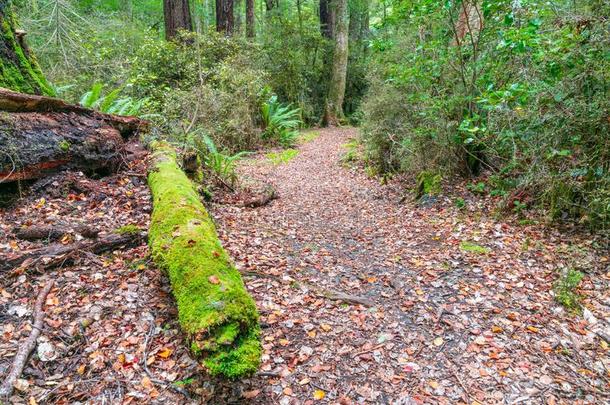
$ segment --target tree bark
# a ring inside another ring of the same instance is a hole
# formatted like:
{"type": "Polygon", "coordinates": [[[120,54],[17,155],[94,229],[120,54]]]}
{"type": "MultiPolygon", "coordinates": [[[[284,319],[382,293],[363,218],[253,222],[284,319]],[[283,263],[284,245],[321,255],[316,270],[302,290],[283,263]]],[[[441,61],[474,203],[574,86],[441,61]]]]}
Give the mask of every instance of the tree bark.
{"type": "Polygon", "coordinates": [[[344,117],[343,108],[343,103],[345,94],[348,58],[348,33],[349,21],[347,4],[347,0],[335,0],[334,4],[335,6],[334,13],[336,21],[334,36],[334,47],[331,78],[327,98],[323,124],[327,126],[337,126],[344,117]]]}
{"type": "Polygon", "coordinates": [[[255,38],[255,23],[254,4],[254,0],[245,0],[246,14],[246,38],[255,38]]]}
{"type": "Polygon", "coordinates": [[[192,20],[190,12],[189,0],[163,0],[164,10],[165,32],[167,41],[168,40],[174,39],[180,30],[192,31],[193,29],[192,20]]]}
{"type": "Polygon", "coordinates": [[[221,32],[228,36],[232,36],[234,29],[234,0],[216,0],[216,27],[218,32],[221,32]]]}
{"type": "Polygon", "coordinates": [[[32,94],[47,95],[52,95],[53,91],[45,79],[35,59],[29,50],[25,42],[25,32],[17,30],[17,26],[12,8],[12,2],[9,0],[0,0],[0,87],[8,88],[20,92],[32,94]]]}
{"type": "Polygon", "coordinates": [[[332,39],[333,37],[334,18],[333,11],[331,5],[331,0],[320,0],[319,5],[320,33],[323,37],[328,39],[332,39]]]}
{"type": "Polygon", "coordinates": [[[134,117],[120,117],[99,113],[82,107],[67,104],[60,100],[47,97],[22,94],[0,89],[0,111],[5,111],[0,117],[0,183],[39,178],[64,169],[76,169],[88,172],[102,171],[108,172],[118,168],[121,162],[125,139],[136,133],[140,127],[144,128],[146,123],[134,117]]]}

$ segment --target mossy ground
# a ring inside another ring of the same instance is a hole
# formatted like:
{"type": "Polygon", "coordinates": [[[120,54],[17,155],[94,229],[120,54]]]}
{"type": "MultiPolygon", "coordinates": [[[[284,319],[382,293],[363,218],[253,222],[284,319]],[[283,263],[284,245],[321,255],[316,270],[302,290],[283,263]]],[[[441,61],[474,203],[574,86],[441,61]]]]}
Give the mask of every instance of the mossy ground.
{"type": "Polygon", "coordinates": [[[260,362],[261,348],[259,336],[258,313],[253,300],[245,289],[241,276],[231,263],[228,256],[219,242],[214,225],[192,184],[176,163],[175,152],[166,144],[158,143],[152,146],[155,151],[155,166],[148,179],[153,196],[153,210],[149,235],[149,240],[154,260],[168,272],[173,292],[177,302],[180,324],[191,340],[191,348],[195,355],[203,356],[203,363],[213,375],[223,375],[230,378],[236,378],[254,374],[260,362]]]}

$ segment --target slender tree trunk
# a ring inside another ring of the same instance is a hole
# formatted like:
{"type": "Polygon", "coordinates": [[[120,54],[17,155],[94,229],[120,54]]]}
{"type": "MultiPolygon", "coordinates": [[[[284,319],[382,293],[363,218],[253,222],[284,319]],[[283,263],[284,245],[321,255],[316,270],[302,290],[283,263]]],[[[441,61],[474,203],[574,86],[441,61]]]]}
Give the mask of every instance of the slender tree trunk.
{"type": "Polygon", "coordinates": [[[337,126],[344,117],[343,110],[343,103],[345,94],[348,58],[348,43],[349,17],[347,4],[347,0],[334,0],[334,13],[336,22],[334,33],[334,46],[331,80],[329,87],[323,123],[328,126],[337,126]]]}
{"type": "Polygon", "coordinates": [[[234,0],[216,0],[216,27],[218,32],[222,32],[229,36],[233,34],[234,28],[234,0]]]}
{"type": "Polygon", "coordinates": [[[7,0],[0,0],[0,87],[7,88],[18,92],[42,95],[52,95],[53,91],[46,81],[35,59],[29,50],[25,42],[25,32],[18,30],[14,15],[12,8],[12,2],[7,0]]]}
{"type": "Polygon", "coordinates": [[[333,11],[331,5],[331,0],[320,0],[319,5],[319,11],[320,27],[321,35],[329,40],[333,37],[334,19],[333,11]]]}
{"type": "Polygon", "coordinates": [[[193,26],[190,11],[189,0],[164,0],[164,11],[165,31],[166,39],[169,40],[175,38],[179,30],[193,31],[193,26]]]}
{"type": "Polygon", "coordinates": [[[246,12],[246,37],[251,38],[255,38],[255,25],[254,4],[254,0],[245,0],[246,12]]]}

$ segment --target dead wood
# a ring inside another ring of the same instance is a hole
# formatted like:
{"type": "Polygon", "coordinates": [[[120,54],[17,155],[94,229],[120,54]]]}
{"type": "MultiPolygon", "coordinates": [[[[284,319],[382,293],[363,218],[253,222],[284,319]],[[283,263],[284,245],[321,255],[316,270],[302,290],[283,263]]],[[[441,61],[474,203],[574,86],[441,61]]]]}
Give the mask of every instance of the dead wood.
{"type": "Polygon", "coordinates": [[[14,268],[13,275],[21,274],[27,269],[31,269],[44,270],[64,264],[74,259],[77,253],[84,251],[99,254],[121,248],[136,246],[140,244],[146,240],[146,235],[139,233],[128,233],[124,234],[109,234],[92,241],[85,240],[66,245],[59,243],[52,244],[42,248],[31,250],[13,257],[9,257],[0,262],[0,271],[8,271],[14,268]]]}
{"type": "Polygon", "coordinates": [[[261,207],[266,205],[270,202],[278,198],[278,195],[275,189],[270,185],[265,187],[262,193],[256,195],[244,201],[243,206],[250,208],[256,208],[261,207]]]}
{"type": "Polygon", "coordinates": [[[27,227],[20,227],[14,230],[15,235],[18,239],[31,241],[40,240],[44,240],[55,241],[62,238],[64,235],[73,234],[75,233],[81,235],[86,238],[95,239],[100,231],[84,224],[78,224],[73,226],[49,225],[34,225],[27,227]]]}
{"type": "Polygon", "coordinates": [[[11,369],[0,387],[0,400],[6,400],[12,394],[14,385],[17,380],[21,375],[31,353],[34,349],[42,328],[45,314],[43,307],[47,296],[54,284],[54,280],[49,280],[41,290],[36,301],[34,312],[34,322],[32,326],[32,331],[23,344],[20,345],[12,364],[11,369]]]}
{"type": "Polygon", "coordinates": [[[125,145],[125,140],[147,127],[147,123],[135,117],[114,116],[66,103],[61,100],[47,97],[22,94],[0,88],[0,136],[0,183],[41,178],[65,169],[82,171],[88,173],[100,172],[103,174],[116,171],[122,163],[125,145]]]}

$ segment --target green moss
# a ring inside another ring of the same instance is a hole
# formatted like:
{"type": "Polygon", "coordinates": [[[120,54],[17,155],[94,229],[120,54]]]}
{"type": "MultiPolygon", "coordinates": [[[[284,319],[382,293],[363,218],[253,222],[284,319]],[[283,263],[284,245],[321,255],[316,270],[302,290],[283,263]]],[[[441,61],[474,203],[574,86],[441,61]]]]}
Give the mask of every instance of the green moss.
{"type": "Polygon", "coordinates": [[[59,146],[61,150],[65,152],[69,151],[69,150],[71,146],[70,142],[66,141],[68,140],[64,140],[60,142],[59,146]]]}
{"type": "Polygon", "coordinates": [[[417,177],[417,181],[416,198],[420,198],[426,195],[438,195],[441,191],[441,180],[442,178],[440,174],[428,171],[421,171],[417,177]]]}
{"type": "Polygon", "coordinates": [[[36,94],[53,95],[54,93],[44,77],[33,55],[24,49],[15,35],[15,29],[17,25],[10,5],[4,4],[0,8],[0,40],[3,44],[0,48],[0,87],[4,87],[19,92],[36,94]]]}
{"type": "Polygon", "coordinates": [[[130,224],[123,226],[115,230],[114,233],[122,235],[133,235],[138,234],[141,230],[140,228],[135,225],[131,224],[130,224]]]}
{"type": "Polygon", "coordinates": [[[468,241],[464,241],[460,243],[460,249],[464,251],[479,254],[486,254],[491,252],[491,249],[488,248],[483,246],[478,245],[468,241]]]}
{"type": "Polygon", "coordinates": [[[271,161],[272,164],[277,165],[288,162],[295,158],[299,153],[299,151],[295,149],[287,149],[280,152],[273,152],[266,154],[267,158],[271,161]]]}
{"type": "Polygon", "coordinates": [[[195,355],[203,357],[203,363],[213,375],[223,375],[231,379],[253,374],[260,364],[261,348],[259,336],[258,313],[254,302],[246,290],[240,274],[231,263],[217,236],[212,220],[202,204],[193,185],[177,165],[175,153],[171,147],[163,143],[153,143],[155,165],[148,178],[153,197],[153,208],[149,236],[153,259],[168,272],[177,304],[180,324],[191,340],[191,349],[195,355]]]}

